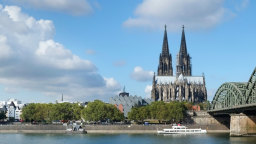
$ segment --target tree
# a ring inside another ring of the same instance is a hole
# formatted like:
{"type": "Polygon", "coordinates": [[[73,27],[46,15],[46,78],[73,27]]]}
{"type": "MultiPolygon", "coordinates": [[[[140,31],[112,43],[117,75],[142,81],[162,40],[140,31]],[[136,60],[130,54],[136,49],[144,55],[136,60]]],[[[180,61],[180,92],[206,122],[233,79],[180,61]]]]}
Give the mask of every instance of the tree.
{"type": "Polygon", "coordinates": [[[77,104],[66,103],[50,104],[31,103],[23,108],[21,117],[23,120],[33,122],[31,121],[44,122],[50,122],[54,120],[62,120],[66,121],[71,120],[77,120],[81,119],[81,112],[83,108],[84,107],[80,106],[77,104]]]}
{"type": "Polygon", "coordinates": [[[113,105],[104,103],[103,102],[99,100],[95,100],[94,102],[89,102],[87,106],[87,107],[82,110],[82,116],[85,120],[90,121],[95,121],[93,122],[100,121],[105,121],[109,120],[114,121],[122,121],[124,119],[124,115],[113,105]]]}
{"type": "Polygon", "coordinates": [[[72,105],[73,115],[73,119],[76,120],[80,120],[81,118],[81,113],[84,107],[82,106],[77,105],[79,104],[74,104],[72,105]]]}
{"type": "Polygon", "coordinates": [[[184,103],[180,102],[173,102],[165,103],[161,101],[156,101],[158,102],[153,102],[149,105],[148,106],[136,107],[132,108],[130,112],[128,114],[128,118],[137,122],[143,122],[146,118],[154,119],[158,120],[160,123],[164,121],[167,122],[179,122],[184,118],[185,114],[186,107],[184,103]]]}
{"type": "Polygon", "coordinates": [[[161,105],[165,105],[166,104],[162,101],[155,101],[157,102],[153,102],[149,105],[150,117],[153,119],[158,119],[159,115],[159,112],[161,105]]]}
{"type": "Polygon", "coordinates": [[[2,111],[0,113],[0,120],[2,120],[6,119],[6,112],[2,111]]]}
{"type": "Polygon", "coordinates": [[[34,120],[35,120],[36,106],[36,104],[34,103],[32,103],[28,105],[24,107],[23,106],[21,118],[26,121],[30,121],[30,122],[34,120]]]}
{"type": "Polygon", "coordinates": [[[189,102],[184,102],[184,104],[187,110],[192,110],[192,108],[193,104],[189,102]]]}
{"type": "Polygon", "coordinates": [[[197,104],[199,105],[201,110],[208,110],[209,109],[211,104],[210,103],[209,101],[206,101],[202,103],[197,104]]]}

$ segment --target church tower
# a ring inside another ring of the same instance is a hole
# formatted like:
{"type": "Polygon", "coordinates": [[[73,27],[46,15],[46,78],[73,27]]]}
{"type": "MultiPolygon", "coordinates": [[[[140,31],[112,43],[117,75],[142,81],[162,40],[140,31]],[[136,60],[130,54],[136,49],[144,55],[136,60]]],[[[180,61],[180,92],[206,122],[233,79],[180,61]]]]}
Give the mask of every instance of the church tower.
{"type": "Polygon", "coordinates": [[[166,24],[165,27],[164,36],[162,48],[162,52],[159,57],[158,74],[158,76],[173,76],[172,59],[171,54],[169,52],[168,40],[167,35],[166,24]]]}
{"type": "Polygon", "coordinates": [[[182,31],[181,41],[179,53],[177,55],[177,60],[176,71],[176,75],[178,78],[181,73],[184,76],[190,76],[192,75],[191,66],[192,68],[191,63],[191,58],[187,52],[186,40],[185,37],[184,26],[183,24],[182,31]]]}
{"type": "Polygon", "coordinates": [[[181,42],[179,51],[177,55],[176,76],[173,76],[172,62],[172,58],[169,52],[167,33],[166,26],[165,27],[164,36],[162,48],[162,51],[159,58],[158,73],[153,76],[151,95],[151,99],[154,101],[162,101],[167,102],[174,101],[178,101],[180,102],[185,101],[193,103],[198,103],[203,102],[207,100],[207,93],[205,83],[205,79],[204,75],[202,76],[192,76],[192,71],[191,58],[187,51],[186,41],[185,37],[184,26],[182,28],[181,42]]]}

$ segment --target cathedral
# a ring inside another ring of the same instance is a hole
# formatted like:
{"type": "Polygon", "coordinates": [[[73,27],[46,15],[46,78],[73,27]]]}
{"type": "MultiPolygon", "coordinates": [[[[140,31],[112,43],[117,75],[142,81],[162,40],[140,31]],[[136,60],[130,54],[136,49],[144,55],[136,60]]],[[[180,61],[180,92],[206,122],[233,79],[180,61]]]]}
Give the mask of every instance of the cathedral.
{"type": "Polygon", "coordinates": [[[202,76],[192,76],[192,69],[191,58],[187,51],[186,41],[185,37],[184,26],[182,28],[182,33],[181,40],[180,49],[176,57],[176,76],[173,75],[172,56],[169,52],[169,48],[167,34],[166,25],[165,27],[164,36],[162,48],[162,52],[160,53],[159,60],[157,75],[154,74],[153,79],[151,95],[152,100],[157,101],[162,101],[166,102],[173,101],[186,101],[190,102],[197,103],[203,102],[207,100],[207,93],[205,85],[205,79],[204,75],[202,76]]]}

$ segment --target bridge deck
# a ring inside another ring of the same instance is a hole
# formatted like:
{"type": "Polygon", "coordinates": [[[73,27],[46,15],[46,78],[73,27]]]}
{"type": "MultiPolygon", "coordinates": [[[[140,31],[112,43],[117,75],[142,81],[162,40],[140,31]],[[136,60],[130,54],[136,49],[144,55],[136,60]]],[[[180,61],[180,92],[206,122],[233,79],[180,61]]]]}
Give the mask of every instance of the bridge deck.
{"type": "Polygon", "coordinates": [[[206,112],[211,113],[220,113],[224,112],[229,113],[238,113],[248,110],[256,110],[256,103],[252,103],[254,104],[250,104],[242,105],[234,106],[226,108],[218,109],[209,110],[206,112]]]}

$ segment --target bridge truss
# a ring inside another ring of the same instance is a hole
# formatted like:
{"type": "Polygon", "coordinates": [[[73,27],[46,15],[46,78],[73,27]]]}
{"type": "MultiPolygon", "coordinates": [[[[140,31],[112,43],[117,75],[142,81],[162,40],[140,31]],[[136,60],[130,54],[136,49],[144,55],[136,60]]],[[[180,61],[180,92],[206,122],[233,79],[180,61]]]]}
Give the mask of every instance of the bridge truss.
{"type": "Polygon", "coordinates": [[[236,109],[242,108],[251,107],[251,106],[256,107],[256,68],[255,68],[248,82],[242,83],[233,82],[225,83],[220,86],[215,94],[215,95],[212,102],[211,108],[209,111],[209,112],[220,111],[236,109]]]}

